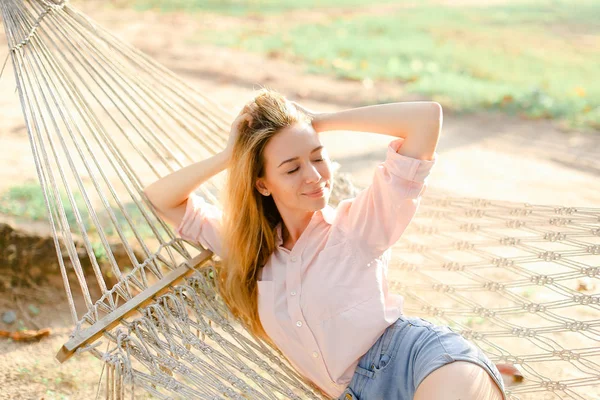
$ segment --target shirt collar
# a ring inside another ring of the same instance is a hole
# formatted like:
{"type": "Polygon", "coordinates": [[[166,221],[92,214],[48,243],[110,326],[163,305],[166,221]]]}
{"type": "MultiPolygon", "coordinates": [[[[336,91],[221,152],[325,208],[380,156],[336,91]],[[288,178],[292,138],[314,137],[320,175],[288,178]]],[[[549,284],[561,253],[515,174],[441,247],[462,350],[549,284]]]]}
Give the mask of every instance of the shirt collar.
{"type": "MultiPolygon", "coordinates": [[[[327,205],[322,209],[315,211],[311,220],[316,218],[321,219],[330,225],[332,225],[334,221],[336,213],[335,209],[329,205],[327,205]]],[[[283,242],[282,237],[282,222],[279,222],[275,228],[276,234],[276,246],[280,246],[283,242]]]]}

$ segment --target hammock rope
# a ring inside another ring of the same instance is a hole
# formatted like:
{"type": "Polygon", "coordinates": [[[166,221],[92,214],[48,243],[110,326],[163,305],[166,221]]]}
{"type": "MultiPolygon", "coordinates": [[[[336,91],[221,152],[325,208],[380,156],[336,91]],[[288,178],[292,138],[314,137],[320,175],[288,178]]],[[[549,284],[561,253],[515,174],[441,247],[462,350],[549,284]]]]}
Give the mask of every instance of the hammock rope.
{"type": "MultiPolygon", "coordinates": [[[[105,393],[110,400],[146,392],[158,398],[319,399],[327,396],[300,375],[280,351],[250,334],[235,320],[219,296],[214,277],[220,260],[202,247],[179,238],[159,216],[145,197],[142,189],[153,180],[224,149],[234,115],[140,51],[128,45],[64,1],[34,0],[3,0],[0,6],[25,123],[45,204],[74,327],[73,334],[57,356],[63,362],[76,353],[89,352],[107,365],[105,393]]],[[[421,316],[439,324],[445,324],[479,346],[496,363],[515,364],[523,375],[523,382],[506,386],[510,399],[563,398],[584,399],[600,390],[600,294],[600,208],[532,204],[457,197],[428,188],[418,212],[393,251],[387,278],[390,291],[405,296],[405,314],[421,316]]],[[[197,193],[218,206],[224,175],[218,174],[200,187],[197,193]]],[[[359,192],[343,174],[336,174],[332,205],[359,192]]]]}

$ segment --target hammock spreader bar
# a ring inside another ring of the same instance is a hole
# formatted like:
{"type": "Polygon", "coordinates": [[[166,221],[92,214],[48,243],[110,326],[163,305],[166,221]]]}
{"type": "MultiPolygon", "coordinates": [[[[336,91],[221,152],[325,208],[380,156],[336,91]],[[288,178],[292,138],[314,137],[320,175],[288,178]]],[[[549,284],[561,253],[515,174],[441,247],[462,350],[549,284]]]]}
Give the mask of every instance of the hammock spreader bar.
{"type": "Polygon", "coordinates": [[[59,362],[63,363],[72,357],[80,347],[90,344],[100,337],[103,333],[115,327],[124,319],[132,315],[139,308],[145,307],[157,297],[167,292],[171,286],[177,284],[185,278],[191,276],[199,268],[212,259],[213,253],[209,250],[204,250],[190,261],[184,262],[177,268],[168,273],[156,283],[136,296],[131,300],[127,302],[102,318],[90,327],[80,332],[76,332],[74,336],[67,342],[62,347],[57,354],[56,358],[59,362]]]}

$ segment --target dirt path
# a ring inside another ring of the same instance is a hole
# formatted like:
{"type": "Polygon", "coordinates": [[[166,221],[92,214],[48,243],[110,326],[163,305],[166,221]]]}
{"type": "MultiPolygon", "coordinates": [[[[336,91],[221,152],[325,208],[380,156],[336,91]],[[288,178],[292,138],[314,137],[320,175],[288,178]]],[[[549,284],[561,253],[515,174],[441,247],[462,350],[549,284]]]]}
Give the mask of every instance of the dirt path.
{"type": "MultiPolygon", "coordinates": [[[[592,189],[600,184],[600,164],[595,157],[600,151],[600,135],[580,132],[564,132],[553,122],[527,120],[495,113],[480,113],[469,115],[458,115],[445,108],[443,133],[438,149],[441,156],[429,187],[452,191],[460,195],[539,203],[554,202],[565,205],[592,206],[600,204],[600,193],[592,189]]],[[[251,97],[253,89],[263,86],[274,88],[317,110],[329,111],[386,101],[409,101],[430,99],[405,93],[402,84],[392,82],[378,83],[337,80],[322,76],[308,75],[298,65],[276,58],[267,58],[237,50],[190,44],[186,39],[197,30],[198,20],[182,13],[162,15],[152,12],[139,13],[129,10],[104,10],[94,1],[81,6],[83,11],[120,37],[152,56],[205,93],[227,107],[237,110],[251,97]]],[[[9,65],[0,84],[0,105],[4,111],[0,136],[9,148],[7,164],[14,167],[0,172],[0,191],[14,185],[14,176],[35,178],[18,99],[14,91],[13,75],[9,65]]],[[[324,140],[333,158],[342,164],[342,171],[351,171],[359,184],[368,184],[374,166],[382,159],[389,138],[371,134],[335,133],[324,134],[324,140]]],[[[213,15],[206,19],[208,26],[233,24],[236,18],[213,15]]],[[[293,11],[303,19],[312,17],[310,12],[293,11]]]]}
{"type": "MultiPolygon", "coordinates": [[[[0,342],[0,399],[20,400],[59,399],[94,399],[98,388],[98,383],[102,370],[102,362],[88,353],[81,354],[64,364],[60,364],[53,358],[62,345],[68,340],[72,325],[67,301],[59,281],[46,288],[52,290],[42,292],[38,290],[24,289],[17,290],[21,294],[19,306],[26,309],[30,303],[39,309],[39,314],[23,321],[26,329],[37,329],[34,322],[39,328],[51,328],[51,336],[38,342],[28,343],[15,342],[3,338],[0,342]]],[[[20,309],[6,292],[0,292],[0,312],[20,309]]],[[[0,321],[0,330],[14,330],[18,322],[9,326],[0,321]]],[[[25,314],[19,313],[19,319],[25,314]]]]}
{"type": "MultiPolygon", "coordinates": [[[[600,165],[597,160],[600,149],[600,135],[580,132],[562,132],[553,122],[524,120],[495,113],[481,113],[464,116],[445,109],[443,134],[438,148],[439,160],[430,178],[430,190],[444,190],[458,196],[468,196],[533,203],[600,207],[600,165]]],[[[405,94],[401,84],[359,82],[333,79],[327,77],[308,75],[298,66],[274,57],[268,58],[236,50],[189,44],[183,39],[197,30],[197,21],[183,14],[162,15],[122,10],[118,12],[101,10],[95,1],[82,7],[84,11],[119,36],[146,52],[223,105],[238,110],[252,95],[252,90],[264,85],[274,88],[316,110],[328,111],[391,100],[402,101],[429,100],[405,94]]],[[[76,398],[94,398],[101,364],[90,356],[79,357],[60,367],[52,357],[68,337],[70,323],[65,299],[57,294],[36,320],[39,325],[52,327],[56,334],[40,343],[24,345],[5,341],[0,341],[0,398],[20,399],[59,398],[62,392],[76,398]]],[[[15,86],[13,71],[9,64],[0,83],[0,142],[2,146],[2,168],[0,172],[0,192],[36,176],[15,86]]],[[[333,159],[342,164],[342,171],[351,172],[359,185],[368,184],[374,167],[383,160],[389,137],[365,133],[332,132],[324,135],[324,141],[333,159]]],[[[215,16],[207,20],[207,24],[234,24],[233,18],[215,16]]],[[[10,299],[0,297],[0,311],[11,306],[10,299]]],[[[6,49],[5,37],[0,35],[0,48],[6,49]]],[[[305,12],[301,18],[310,18],[305,12]]]]}

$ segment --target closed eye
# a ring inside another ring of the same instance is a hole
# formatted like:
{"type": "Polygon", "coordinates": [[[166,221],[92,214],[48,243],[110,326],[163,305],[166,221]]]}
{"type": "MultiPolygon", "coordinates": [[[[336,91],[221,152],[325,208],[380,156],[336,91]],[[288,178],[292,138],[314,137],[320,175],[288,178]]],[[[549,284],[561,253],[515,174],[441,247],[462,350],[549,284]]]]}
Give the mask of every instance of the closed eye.
{"type": "MultiPolygon", "coordinates": [[[[293,170],[287,172],[287,174],[292,174],[300,169],[298,168],[300,167],[298,167],[293,170]]],[[[316,162],[322,162],[325,160],[321,158],[322,159],[318,159],[314,161],[316,162]]]]}

